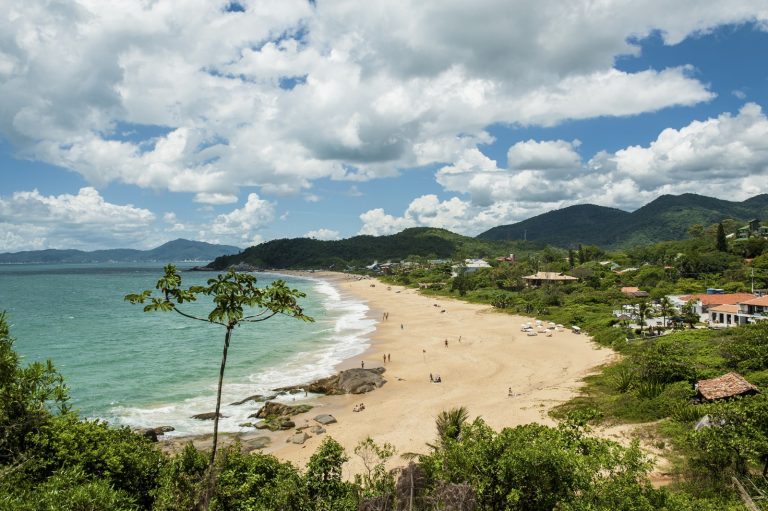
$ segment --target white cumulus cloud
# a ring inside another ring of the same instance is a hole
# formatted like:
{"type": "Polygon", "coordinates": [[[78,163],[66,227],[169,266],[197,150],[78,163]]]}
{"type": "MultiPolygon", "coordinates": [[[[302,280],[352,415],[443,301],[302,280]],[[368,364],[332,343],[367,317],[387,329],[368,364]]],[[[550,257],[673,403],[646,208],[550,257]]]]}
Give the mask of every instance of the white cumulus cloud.
{"type": "Polygon", "coordinates": [[[319,228],[321,229],[311,230],[304,234],[304,237],[309,238],[320,240],[339,240],[341,237],[339,231],[323,228],[319,228]]]}
{"type": "Polygon", "coordinates": [[[148,2],[101,2],[93,0],[8,0],[0,26],[0,134],[14,145],[19,155],[76,171],[94,185],[117,181],[147,188],[194,193],[197,202],[219,205],[234,202],[240,187],[256,187],[263,196],[303,193],[319,178],[355,181],[395,175],[401,168],[453,161],[467,147],[457,139],[480,141],[488,137],[484,130],[491,124],[552,125],[568,119],[631,115],[710,100],[714,94],[686,66],[626,73],[613,67],[616,57],[639,53],[634,41],[658,30],[669,45],[725,23],[765,22],[768,13],[754,1],[599,2],[564,0],[529,2],[502,0],[392,0],[313,2],[302,0],[268,0],[244,3],[245,12],[226,12],[227,1],[190,0],[181,8],[171,0],[148,2]]]}
{"type": "Polygon", "coordinates": [[[155,215],[148,210],[130,205],[120,205],[107,202],[94,188],[84,187],[76,195],[68,194],[45,196],[36,190],[15,192],[9,197],[0,197],[0,231],[4,232],[0,252],[52,248],[73,248],[90,249],[95,245],[100,247],[133,246],[147,248],[147,229],[155,219],[155,215]]]}
{"type": "Polygon", "coordinates": [[[273,203],[262,199],[255,193],[250,193],[243,207],[218,216],[214,220],[211,229],[212,234],[227,240],[237,240],[241,243],[252,244],[257,244],[263,240],[257,231],[274,220],[275,207],[273,203]]]}

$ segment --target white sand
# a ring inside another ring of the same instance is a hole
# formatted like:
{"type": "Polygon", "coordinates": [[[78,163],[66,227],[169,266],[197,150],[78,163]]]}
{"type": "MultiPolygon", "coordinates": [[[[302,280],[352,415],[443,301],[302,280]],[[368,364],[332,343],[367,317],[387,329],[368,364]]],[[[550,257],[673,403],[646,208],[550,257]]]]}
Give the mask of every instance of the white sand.
{"type": "Polygon", "coordinates": [[[491,307],[447,299],[422,296],[417,291],[336,273],[316,273],[312,275],[335,283],[341,291],[368,302],[373,317],[380,321],[367,354],[344,363],[342,368],[359,367],[363,359],[367,368],[385,365],[387,384],[369,394],[319,397],[311,401],[315,409],[294,418],[297,426],[316,424],[312,418],[321,413],[331,413],[339,422],[328,426],[326,435],[313,436],[303,446],[284,442],[293,431],[276,433],[272,445],[265,450],[302,468],[325,436],[329,435],[342,444],[353,459],[345,468],[348,476],[360,469],[360,462],[352,453],[357,443],[369,436],[379,443],[388,442],[394,445],[399,453],[427,451],[426,444],[435,440],[435,418],[441,411],[460,406],[467,408],[472,419],[479,415],[494,429],[534,422],[553,425],[546,412],[575,395],[583,377],[613,358],[614,351],[596,346],[587,335],[573,334],[567,329],[548,338],[542,334],[530,337],[520,331],[520,325],[532,319],[496,312],[491,307]],[[442,377],[442,383],[429,383],[429,373],[442,377]],[[352,412],[357,403],[365,403],[365,411],[352,412]],[[391,362],[383,363],[383,354],[390,354],[391,362]],[[381,320],[384,312],[389,312],[389,320],[381,320]],[[507,396],[510,386],[515,396],[507,396]]]}

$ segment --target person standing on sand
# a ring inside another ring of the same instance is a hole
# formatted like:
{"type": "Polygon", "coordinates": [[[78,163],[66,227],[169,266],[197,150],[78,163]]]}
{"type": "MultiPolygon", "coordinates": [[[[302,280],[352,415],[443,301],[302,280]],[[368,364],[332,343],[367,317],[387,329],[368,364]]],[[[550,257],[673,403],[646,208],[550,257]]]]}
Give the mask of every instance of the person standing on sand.
{"type": "Polygon", "coordinates": [[[386,365],[387,359],[387,357],[385,353],[383,356],[384,365],[385,363],[386,365]]]}
{"type": "Polygon", "coordinates": [[[361,361],[361,368],[364,369],[364,361],[361,361]]]}
{"type": "Polygon", "coordinates": [[[446,349],[448,346],[448,342],[447,337],[444,342],[446,349]]]}
{"type": "Polygon", "coordinates": [[[391,362],[391,353],[389,354],[387,354],[387,361],[390,362],[391,362]]]}

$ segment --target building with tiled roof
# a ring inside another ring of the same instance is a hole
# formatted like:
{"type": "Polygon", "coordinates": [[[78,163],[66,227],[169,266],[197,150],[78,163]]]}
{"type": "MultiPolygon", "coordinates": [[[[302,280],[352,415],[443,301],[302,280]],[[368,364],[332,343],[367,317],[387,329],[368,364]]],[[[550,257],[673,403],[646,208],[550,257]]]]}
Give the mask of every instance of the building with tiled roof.
{"type": "Polygon", "coordinates": [[[701,380],[696,384],[696,389],[699,395],[705,400],[710,401],[729,398],[738,396],[749,395],[759,392],[758,388],[750,383],[737,373],[731,372],[716,378],[701,380]]]}
{"type": "Polygon", "coordinates": [[[528,286],[537,287],[547,283],[565,283],[578,281],[578,278],[567,275],[560,272],[538,272],[535,274],[522,277],[528,286]]]}
{"type": "Polygon", "coordinates": [[[729,326],[737,326],[743,324],[747,324],[747,318],[741,314],[741,308],[739,304],[725,304],[714,306],[709,308],[709,314],[711,323],[729,326]]]}
{"type": "Polygon", "coordinates": [[[737,326],[764,321],[768,321],[768,296],[759,297],[749,294],[743,294],[748,298],[735,304],[722,304],[709,307],[707,314],[711,325],[716,326],[737,326]]]}
{"type": "Polygon", "coordinates": [[[694,294],[681,296],[680,299],[685,302],[692,300],[700,302],[704,313],[709,307],[718,305],[729,304],[733,305],[744,302],[756,298],[752,293],[723,293],[721,294],[694,294]]]}
{"type": "Polygon", "coordinates": [[[649,297],[649,292],[641,290],[637,287],[622,287],[621,292],[627,296],[640,298],[641,297],[649,297]]]}

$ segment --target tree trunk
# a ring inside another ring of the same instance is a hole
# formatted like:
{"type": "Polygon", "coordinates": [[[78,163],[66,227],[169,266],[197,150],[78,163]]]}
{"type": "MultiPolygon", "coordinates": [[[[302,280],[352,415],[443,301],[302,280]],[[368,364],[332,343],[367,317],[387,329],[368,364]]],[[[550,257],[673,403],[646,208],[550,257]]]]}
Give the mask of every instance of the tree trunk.
{"type": "Polygon", "coordinates": [[[233,326],[227,326],[221,363],[219,378],[218,382],[217,397],[214,420],[214,427],[212,448],[210,462],[210,470],[212,471],[217,450],[218,432],[218,427],[220,414],[221,396],[228,349],[230,344],[231,335],[233,326]]]}

